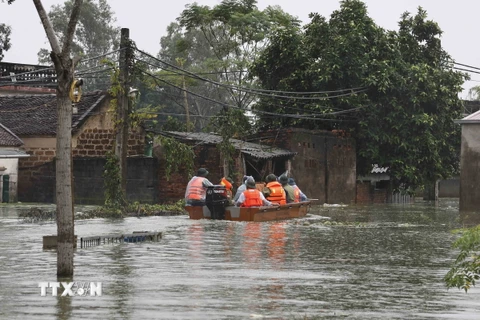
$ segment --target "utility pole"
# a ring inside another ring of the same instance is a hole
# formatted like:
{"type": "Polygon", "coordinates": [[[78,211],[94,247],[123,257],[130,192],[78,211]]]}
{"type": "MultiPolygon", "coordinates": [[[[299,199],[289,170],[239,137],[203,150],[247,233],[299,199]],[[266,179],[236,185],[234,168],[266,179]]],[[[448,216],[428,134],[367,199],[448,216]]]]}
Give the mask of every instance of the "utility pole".
{"type": "MultiPolygon", "coordinates": [[[[186,84],[185,80],[185,76],[186,75],[182,74],[182,84],[184,99],[184,106],[186,114],[186,131],[189,132],[190,130],[190,123],[189,108],[187,96],[186,84]]],[[[176,60],[178,65],[182,68],[183,68],[185,61],[185,59],[181,58],[177,58],[176,60]]]]}
{"type": "Polygon", "coordinates": [[[189,132],[190,130],[190,124],[189,109],[187,95],[185,80],[185,76],[183,75],[182,74],[183,86],[184,102],[186,114],[186,131],[189,132]]]}
{"type": "Polygon", "coordinates": [[[119,163],[119,169],[121,177],[121,189],[125,199],[126,199],[126,187],[127,165],[128,142],[129,130],[129,96],[128,96],[130,88],[129,61],[131,56],[130,51],[129,28],[122,28],[121,31],[120,52],[119,59],[119,83],[122,88],[118,94],[117,98],[116,119],[115,125],[116,129],[115,154],[117,156],[119,163]]]}

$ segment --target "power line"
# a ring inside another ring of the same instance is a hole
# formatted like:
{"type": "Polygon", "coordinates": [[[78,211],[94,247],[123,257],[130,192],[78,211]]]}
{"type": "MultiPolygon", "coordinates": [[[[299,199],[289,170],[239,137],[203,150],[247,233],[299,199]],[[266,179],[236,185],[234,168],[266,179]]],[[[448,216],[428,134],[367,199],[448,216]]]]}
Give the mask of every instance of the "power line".
{"type": "MultiPolygon", "coordinates": [[[[315,120],[338,121],[343,121],[343,120],[323,118],[317,118],[314,116],[323,116],[336,115],[336,112],[327,114],[310,114],[306,115],[290,114],[286,114],[276,113],[258,110],[246,110],[244,111],[249,111],[253,113],[257,113],[275,116],[307,120],[315,120]]],[[[163,79],[157,77],[144,70],[138,69],[141,72],[162,82],[163,82],[180,90],[185,91],[190,94],[206,100],[220,105],[226,107],[228,107],[243,110],[243,109],[237,106],[227,104],[196,93],[182,88],[163,79]]],[[[364,106],[360,107],[341,111],[341,113],[354,112],[358,111],[360,109],[366,107],[364,106]]]]}
{"type": "Polygon", "coordinates": [[[464,64],[455,62],[452,63],[460,66],[469,68],[473,69],[480,70],[480,68],[464,64]]]}
{"type": "MultiPolygon", "coordinates": [[[[178,74],[183,74],[192,76],[194,78],[213,83],[217,85],[244,92],[249,93],[253,93],[257,94],[264,93],[272,93],[295,94],[304,95],[323,94],[343,92],[351,91],[350,93],[344,94],[340,94],[335,96],[321,97],[303,97],[281,96],[276,95],[276,97],[292,98],[299,99],[327,99],[341,97],[358,93],[366,91],[366,87],[351,88],[328,91],[304,92],[298,92],[284,91],[261,89],[249,88],[233,85],[228,85],[221,83],[216,82],[212,80],[201,77],[194,73],[174,65],[168,62],[161,60],[150,55],[138,49],[135,49],[139,52],[147,56],[152,59],[170,67],[180,71],[178,74]],[[360,91],[353,92],[358,89],[360,91]]],[[[139,60],[141,61],[155,67],[162,68],[152,64],[143,60],[139,60]]],[[[267,94],[267,96],[275,96],[271,94],[267,94]]]]}

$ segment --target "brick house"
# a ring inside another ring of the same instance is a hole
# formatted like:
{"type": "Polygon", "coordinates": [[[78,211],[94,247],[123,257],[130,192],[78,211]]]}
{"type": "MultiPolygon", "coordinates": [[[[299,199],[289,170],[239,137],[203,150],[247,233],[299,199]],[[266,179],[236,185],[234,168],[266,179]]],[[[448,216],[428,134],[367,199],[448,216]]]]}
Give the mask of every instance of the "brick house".
{"type": "MultiPolygon", "coordinates": [[[[279,175],[286,171],[291,165],[290,163],[296,153],[288,150],[261,144],[243,141],[236,139],[229,140],[236,149],[235,160],[235,174],[228,175],[234,180],[237,187],[240,185],[243,175],[250,175],[254,177],[256,181],[263,181],[266,175],[272,172],[279,175]]],[[[195,169],[205,167],[209,172],[208,178],[213,184],[218,184],[223,176],[228,174],[226,167],[217,148],[217,144],[223,140],[220,136],[213,134],[197,132],[193,133],[183,132],[163,132],[162,134],[176,139],[187,144],[194,146],[194,151],[196,156],[194,160],[195,169]]],[[[160,164],[158,173],[159,175],[159,181],[164,181],[164,183],[159,183],[159,197],[160,201],[176,201],[184,197],[185,188],[191,176],[186,172],[172,174],[169,180],[165,182],[165,168],[163,164],[160,164]]],[[[154,147],[154,152],[157,157],[161,159],[162,150],[160,144],[154,147]]]]}
{"type": "Polygon", "coordinates": [[[10,130],[0,123],[0,202],[17,202],[18,165],[19,159],[30,156],[25,151],[21,150],[24,142],[19,138],[10,130]]]}
{"type": "MultiPolygon", "coordinates": [[[[43,95],[14,95],[0,96],[0,106],[1,122],[23,141],[23,148],[30,157],[20,159],[19,164],[18,189],[18,200],[25,202],[54,202],[55,175],[54,164],[56,141],[57,114],[56,109],[56,96],[52,94],[43,95]]],[[[108,93],[100,91],[95,91],[83,94],[80,102],[75,105],[72,120],[72,147],[74,178],[75,200],[82,197],[77,193],[82,192],[100,193],[103,198],[103,180],[101,174],[103,167],[103,162],[97,159],[104,159],[106,152],[113,150],[113,144],[115,139],[113,113],[109,110],[110,98],[108,93]],[[82,177],[91,179],[82,180],[86,183],[81,183],[82,177]],[[92,163],[98,163],[92,169],[92,163]],[[96,178],[98,183],[92,183],[96,178]]],[[[128,157],[140,156],[144,155],[145,134],[142,128],[130,131],[128,143],[128,157]]]]}
{"type": "Polygon", "coordinates": [[[338,203],[351,204],[356,203],[356,156],[354,140],[341,132],[317,130],[309,130],[298,128],[283,128],[276,130],[265,131],[253,137],[261,143],[286,149],[297,154],[292,160],[289,172],[295,179],[299,187],[308,197],[318,199],[319,203],[340,204],[338,203]]]}

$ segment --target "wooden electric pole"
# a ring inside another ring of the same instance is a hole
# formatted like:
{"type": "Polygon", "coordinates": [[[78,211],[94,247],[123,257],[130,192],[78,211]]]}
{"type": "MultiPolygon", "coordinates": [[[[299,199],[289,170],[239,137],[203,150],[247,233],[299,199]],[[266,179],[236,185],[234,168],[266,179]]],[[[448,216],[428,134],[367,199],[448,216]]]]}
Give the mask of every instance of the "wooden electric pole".
{"type": "Polygon", "coordinates": [[[122,88],[119,92],[117,98],[116,120],[115,124],[116,128],[115,155],[118,157],[119,165],[119,169],[121,177],[121,189],[124,197],[122,198],[126,199],[126,188],[127,166],[128,143],[129,129],[129,101],[130,79],[129,71],[130,49],[129,28],[122,28],[121,31],[120,52],[119,59],[119,83],[122,88]]]}
{"type": "MultiPolygon", "coordinates": [[[[182,85],[184,101],[184,106],[186,114],[186,131],[189,132],[190,130],[190,120],[189,111],[188,98],[185,79],[185,75],[183,73],[182,75],[182,85]]],[[[183,68],[185,61],[185,59],[181,58],[176,58],[177,64],[182,68],[183,68]]]]}

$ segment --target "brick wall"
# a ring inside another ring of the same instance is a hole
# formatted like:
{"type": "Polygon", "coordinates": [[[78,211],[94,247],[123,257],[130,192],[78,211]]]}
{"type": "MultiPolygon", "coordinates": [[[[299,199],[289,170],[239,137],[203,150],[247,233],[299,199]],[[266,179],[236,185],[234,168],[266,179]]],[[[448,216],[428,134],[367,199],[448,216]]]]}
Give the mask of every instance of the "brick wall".
{"type": "MultiPolygon", "coordinates": [[[[113,129],[105,129],[89,128],[77,135],[77,145],[72,151],[74,157],[104,157],[107,152],[113,150],[115,139],[115,134],[113,129]]],[[[130,132],[128,140],[128,156],[139,155],[143,155],[145,143],[145,134],[140,130],[130,132]]]]}
{"type": "Polygon", "coordinates": [[[356,158],[354,140],[328,131],[315,131],[292,128],[267,131],[261,133],[259,142],[297,152],[296,156],[291,160],[291,174],[296,180],[299,187],[308,197],[319,199],[320,203],[326,202],[331,203],[354,203],[356,186],[356,158]]]}
{"type": "MultiPolygon", "coordinates": [[[[168,181],[166,177],[165,160],[160,157],[158,171],[158,197],[160,202],[175,202],[184,198],[187,185],[192,176],[196,174],[196,170],[201,167],[205,168],[209,171],[209,175],[206,177],[214,184],[219,184],[223,175],[223,164],[220,158],[219,153],[215,145],[199,145],[194,148],[194,151],[196,156],[194,160],[194,172],[187,172],[185,168],[181,168],[176,172],[171,174],[168,181]]],[[[240,161],[236,161],[237,172],[243,172],[240,161]]],[[[160,149],[155,151],[155,154],[161,155],[161,147],[155,147],[160,149]]],[[[237,175],[235,179],[242,180],[237,175]]]]}
{"type": "MultiPolygon", "coordinates": [[[[89,158],[76,158],[73,160],[74,192],[74,200],[75,204],[104,204],[104,181],[103,177],[105,158],[89,158]]],[[[136,158],[128,158],[127,165],[127,199],[130,201],[138,201],[144,203],[154,203],[158,202],[158,194],[156,188],[158,184],[157,176],[158,162],[156,158],[147,158],[140,157],[136,158]]],[[[55,162],[50,162],[38,166],[19,170],[19,176],[26,175],[23,180],[24,183],[19,187],[18,200],[22,202],[30,202],[51,203],[55,203],[55,162]]]]}
{"type": "Polygon", "coordinates": [[[356,203],[359,204],[371,204],[372,202],[372,196],[371,189],[373,189],[373,187],[368,180],[365,182],[357,181],[356,188],[356,203]]]}
{"type": "Polygon", "coordinates": [[[374,185],[372,185],[370,181],[357,181],[356,188],[356,204],[380,204],[387,203],[388,193],[388,188],[376,189],[374,185]]]}

